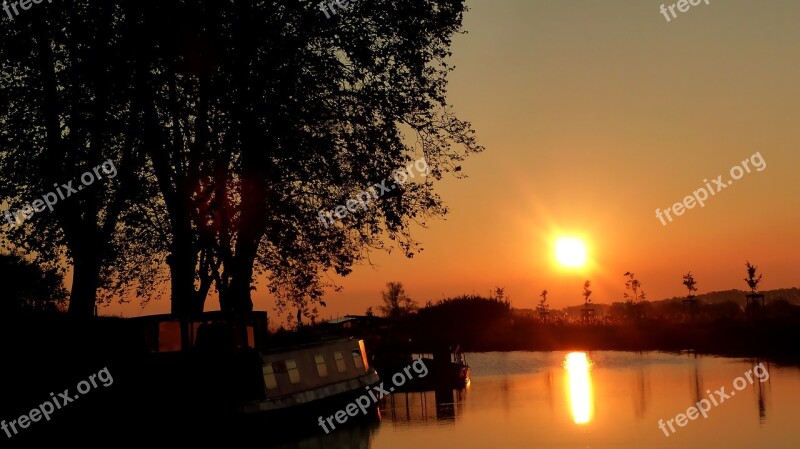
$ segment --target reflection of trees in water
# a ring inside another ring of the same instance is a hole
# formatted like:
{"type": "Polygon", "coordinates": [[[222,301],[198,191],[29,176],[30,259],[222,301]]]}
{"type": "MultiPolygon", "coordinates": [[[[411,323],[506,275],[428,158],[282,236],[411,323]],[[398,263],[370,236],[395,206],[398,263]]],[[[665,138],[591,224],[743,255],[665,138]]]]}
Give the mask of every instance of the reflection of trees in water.
{"type": "Polygon", "coordinates": [[[554,400],[553,374],[552,369],[548,369],[545,375],[546,387],[547,397],[547,401],[550,407],[550,411],[554,412],[555,401],[554,400]]]}
{"type": "Polygon", "coordinates": [[[757,387],[758,399],[758,403],[759,419],[762,424],[766,422],[766,403],[765,398],[764,389],[761,382],[758,382],[757,387]]]}
{"type": "Polygon", "coordinates": [[[466,390],[441,389],[434,391],[394,393],[381,400],[381,408],[383,420],[394,425],[406,425],[423,424],[432,420],[447,424],[454,424],[456,417],[463,412],[463,403],[466,397],[466,390]]]}
{"type": "Polygon", "coordinates": [[[504,376],[501,380],[500,387],[500,401],[502,405],[502,409],[507,413],[508,413],[510,406],[510,385],[508,376],[504,376]]]}
{"type": "MultiPolygon", "coordinates": [[[[764,382],[760,382],[755,374],[751,374],[753,381],[753,388],[755,389],[758,414],[760,423],[764,424],[766,420],[767,404],[767,391],[771,385],[771,378],[764,382]]],[[[701,359],[694,353],[694,374],[692,378],[692,392],[697,403],[703,399],[707,399],[707,395],[704,394],[702,371],[700,364],[701,359]]],[[[763,363],[766,370],[769,372],[769,363],[759,358],[749,360],[751,365],[750,369],[754,371],[759,364],[763,363]]],[[[746,379],[744,373],[741,377],[746,379]]]]}
{"type": "Polygon", "coordinates": [[[693,393],[694,397],[695,403],[699,403],[703,399],[707,399],[703,392],[702,370],[700,368],[700,360],[697,355],[697,353],[694,353],[694,360],[693,364],[694,368],[694,374],[692,380],[693,393]]]}
{"type": "MultiPolygon", "coordinates": [[[[771,385],[771,377],[765,382],[759,381],[757,377],[753,376],[757,394],[757,405],[760,423],[764,424],[766,420],[766,414],[767,404],[766,391],[771,385]],[[768,384],[766,388],[764,382],[768,384]]],[[[755,372],[755,367],[762,363],[768,373],[770,370],[769,361],[762,361],[759,357],[752,362],[752,368],[755,372]]]]}
{"type": "MultiPolygon", "coordinates": [[[[650,392],[649,377],[645,370],[645,363],[640,363],[636,375],[636,379],[634,391],[634,415],[638,418],[643,418],[647,409],[647,404],[650,392]]],[[[645,358],[644,354],[640,352],[640,357],[645,358]]]]}

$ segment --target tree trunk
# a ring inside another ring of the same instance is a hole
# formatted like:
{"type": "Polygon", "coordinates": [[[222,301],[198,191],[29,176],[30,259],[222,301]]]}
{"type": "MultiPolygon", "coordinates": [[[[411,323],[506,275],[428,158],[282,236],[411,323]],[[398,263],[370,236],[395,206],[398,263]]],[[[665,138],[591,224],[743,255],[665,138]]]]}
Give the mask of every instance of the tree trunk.
{"type": "Polygon", "coordinates": [[[240,245],[234,260],[234,265],[231,274],[231,281],[229,289],[227,293],[226,303],[232,312],[242,313],[251,312],[253,308],[251,293],[251,287],[253,279],[253,269],[257,248],[257,242],[256,244],[240,245]]]}
{"type": "Polygon", "coordinates": [[[82,317],[89,317],[95,315],[96,298],[97,290],[99,285],[100,269],[100,257],[96,249],[88,249],[77,254],[73,258],[73,276],[72,285],[68,309],[70,315],[82,317]]]}
{"type": "MultiPolygon", "coordinates": [[[[73,280],[68,309],[71,315],[89,317],[94,315],[101,262],[101,246],[94,241],[97,231],[96,227],[89,229],[83,221],[74,198],[63,203],[54,212],[64,233],[67,246],[72,254],[73,262],[73,280]]],[[[32,25],[38,36],[38,60],[43,89],[43,101],[42,108],[43,122],[46,133],[46,147],[47,161],[42,168],[43,179],[64,179],[67,149],[62,137],[61,125],[58,111],[62,110],[59,104],[54,59],[51,47],[50,31],[42,20],[35,20],[32,25]]]]}
{"type": "Polygon", "coordinates": [[[194,281],[195,273],[191,255],[182,250],[175,250],[168,257],[168,261],[170,269],[171,297],[171,313],[177,317],[183,317],[196,313],[191,305],[195,297],[194,281]]]}
{"type": "Polygon", "coordinates": [[[191,228],[188,222],[188,218],[180,214],[177,218],[178,223],[173,224],[173,244],[171,254],[167,257],[171,275],[171,313],[177,317],[187,317],[196,316],[202,313],[205,293],[196,291],[195,284],[198,256],[198,252],[193,240],[191,228]]]}
{"type": "MultiPolygon", "coordinates": [[[[267,199],[267,180],[268,174],[260,170],[247,170],[242,175],[242,191],[240,227],[235,246],[235,255],[233,259],[233,265],[230,269],[231,281],[228,293],[228,300],[232,311],[243,313],[249,312],[253,310],[251,294],[251,287],[253,279],[253,268],[259,244],[266,230],[265,207],[267,199]]],[[[254,166],[258,157],[254,157],[250,154],[244,154],[245,166],[254,166]]]]}

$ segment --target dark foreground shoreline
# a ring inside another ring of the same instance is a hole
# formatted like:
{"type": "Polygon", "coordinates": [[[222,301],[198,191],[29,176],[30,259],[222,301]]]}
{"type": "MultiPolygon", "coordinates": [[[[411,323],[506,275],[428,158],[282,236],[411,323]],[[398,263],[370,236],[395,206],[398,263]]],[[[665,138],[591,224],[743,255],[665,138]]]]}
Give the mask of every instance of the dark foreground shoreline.
{"type": "MultiPolygon", "coordinates": [[[[0,320],[0,337],[4,343],[0,376],[3,400],[0,404],[0,420],[13,421],[68,389],[73,397],[79,383],[106,368],[106,386],[95,378],[96,385],[76,399],[53,412],[50,419],[30,423],[10,438],[0,430],[0,440],[8,447],[25,447],[36,441],[75,441],[105,443],[121,438],[132,441],[174,441],[179,442],[242,441],[290,439],[322,432],[311,422],[258,423],[247,429],[239,429],[239,420],[218,411],[227,409],[228,394],[240,384],[225,358],[200,363],[188,356],[181,370],[146,369],[139,337],[128,325],[128,320],[117,318],[74,319],[63,314],[22,316],[0,320]]],[[[395,349],[402,340],[412,352],[428,352],[457,341],[461,352],[518,351],[591,351],[596,350],[686,352],[721,356],[765,359],[780,364],[800,364],[800,326],[775,321],[699,323],[670,323],[655,321],[621,324],[560,324],[530,323],[472,328],[406,326],[402,323],[385,323],[378,329],[354,329],[366,342],[368,351],[378,354],[395,349]]]]}

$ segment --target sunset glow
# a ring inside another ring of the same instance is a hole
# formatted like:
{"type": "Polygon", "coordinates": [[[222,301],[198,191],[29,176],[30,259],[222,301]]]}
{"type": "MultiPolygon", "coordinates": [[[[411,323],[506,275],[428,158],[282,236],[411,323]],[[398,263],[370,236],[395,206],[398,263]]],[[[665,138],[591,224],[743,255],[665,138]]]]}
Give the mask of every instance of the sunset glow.
{"type": "Polygon", "coordinates": [[[800,448],[800,251],[800,136],[796,130],[800,114],[800,0],[741,1],[703,0],[637,1],[507,0],[70,1],[0,0],[0,286],[0,347],[4,346],[0,439],[20,448],[75,443],[179,441],[189,447],[254,440],[265,449],[405,449],[416,446],[519,449],[629,449],[800,448]]]}

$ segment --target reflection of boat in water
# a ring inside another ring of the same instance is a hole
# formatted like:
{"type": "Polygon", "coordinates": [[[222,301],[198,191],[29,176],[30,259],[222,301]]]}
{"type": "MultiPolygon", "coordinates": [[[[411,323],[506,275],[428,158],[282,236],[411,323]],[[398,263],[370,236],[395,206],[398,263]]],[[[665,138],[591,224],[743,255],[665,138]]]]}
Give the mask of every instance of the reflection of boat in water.
{"type": "Polygon", "coordinates": [[[145,332],[145,348],[148,353],[143,368],[152,370],[151,375],[170,379],[158,388],[159,392],[174,397],[188,398],[187,404],[215,413],[262,418],[269,418],[269,422],[296,420],[301,416],[308,417],[308,423],[313,426],[318,415],[329,416],[364,393],[365,389],[379,382],[377,372],[368,364],[363,340],[341,338],[313,341],[279,347],[267,346],[266,312],[257,312],[235,317],[218,312],[209,312],[192,319],[182,321],[168,315],[151,316],[133,319],[145,332]],[[203,396],[203,401],[190,400],[192,395],[203,396]]]}
{"type": "Polygon", "coordinates": [[[402,372],[403,368],[418,359],[423,360],[429,372],[425,377],[415,377],[398,389],[400,391],[419,391],[453,389],[460,389],[466,387],[470,382],[470,369],[465,356],[460,350],[458,346],[453,349],[448,348],[431,353],[393,353],[374,358],[373,363],[379,371],[387,375],[393,373],[402,372]]]}
{"type": "Polygon", "coordinates": [[[440,389],[431,391],[395,392],[381,401],[381,415],[383,420],[396,424],[409,424],[409,425],[434,421],[442,423],[454,423],[456,419],[463,412],[463,403],[466,397],[466,389],[440,389]]]}

